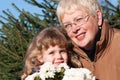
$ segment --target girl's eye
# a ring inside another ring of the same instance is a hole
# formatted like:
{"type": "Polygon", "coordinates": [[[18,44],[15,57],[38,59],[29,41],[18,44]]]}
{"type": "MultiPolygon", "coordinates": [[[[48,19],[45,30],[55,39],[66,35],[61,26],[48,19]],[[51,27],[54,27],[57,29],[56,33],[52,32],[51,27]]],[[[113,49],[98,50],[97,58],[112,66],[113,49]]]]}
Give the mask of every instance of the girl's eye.
{"type": "Polygon", "coordinates": [[[66,53],[68,52],[64,49],[59,52],[61,53],[66,53]]]}
{"type": "Polygon", "coordinates": [[[54,54],[54,52],[50,52],[49,55],[54,54]]]}

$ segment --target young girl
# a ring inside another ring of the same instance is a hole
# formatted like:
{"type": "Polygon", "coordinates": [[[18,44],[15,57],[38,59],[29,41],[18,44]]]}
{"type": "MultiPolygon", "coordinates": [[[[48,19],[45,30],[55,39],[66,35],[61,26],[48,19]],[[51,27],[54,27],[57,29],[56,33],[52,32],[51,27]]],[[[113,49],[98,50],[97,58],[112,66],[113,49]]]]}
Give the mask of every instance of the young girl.
{"type": "Polygon", "coordinates": [[[37,34],[33,39],[27,51],[25,59],[25,64],[23,73],[21,77],[22,80],[23,80],[29,75],[35,71],[36,71],[41,67],[39,66],[46,62],[51,62],[56,66],[62,63],[66,63],[70,62],[68,60],[68,53],[67,51],[68,47],[68,43],[66,38],[65,37],[57,28],[53,27],[48,27],[50,28],[46,28],[37,34]]]}

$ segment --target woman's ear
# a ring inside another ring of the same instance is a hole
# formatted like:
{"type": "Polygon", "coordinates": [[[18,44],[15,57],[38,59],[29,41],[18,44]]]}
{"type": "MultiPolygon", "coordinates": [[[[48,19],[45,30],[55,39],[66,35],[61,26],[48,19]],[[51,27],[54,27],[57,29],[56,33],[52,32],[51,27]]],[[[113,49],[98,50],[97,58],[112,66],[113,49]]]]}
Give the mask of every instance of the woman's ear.
{"type": "Polygon", "coordinates": [[[96,11],[98,20],[98,26],[101,26],[102,25],[102,21],[103,17],[102,16],[102,12],[99,10],[96,11]]]}

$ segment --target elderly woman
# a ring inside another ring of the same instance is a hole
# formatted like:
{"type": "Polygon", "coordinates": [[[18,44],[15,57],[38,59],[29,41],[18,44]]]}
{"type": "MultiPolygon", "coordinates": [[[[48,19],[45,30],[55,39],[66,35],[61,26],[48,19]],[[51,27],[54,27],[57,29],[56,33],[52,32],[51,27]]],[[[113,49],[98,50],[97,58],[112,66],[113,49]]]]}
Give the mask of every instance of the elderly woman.
{"type": "Polygon", "coordinates": [[[83,68],[84,67],[90,69],[99,80],[119,80],[120,78],[120,59],[119,61],[120,55],[120,45],[118,44],[120,41],[120,31],[119,29],[111,28],[109,24],[103,19],[101,6],[99,4],[97,0],[60,0],[60,1],[57,8],[57,12],[58,18],[60,22],[61,26],[63,26],[67,33],[69,37],[72,41],[73,46],[74,44],[73,50],[78,57],[78,61],[81,62],[83,68]]]}

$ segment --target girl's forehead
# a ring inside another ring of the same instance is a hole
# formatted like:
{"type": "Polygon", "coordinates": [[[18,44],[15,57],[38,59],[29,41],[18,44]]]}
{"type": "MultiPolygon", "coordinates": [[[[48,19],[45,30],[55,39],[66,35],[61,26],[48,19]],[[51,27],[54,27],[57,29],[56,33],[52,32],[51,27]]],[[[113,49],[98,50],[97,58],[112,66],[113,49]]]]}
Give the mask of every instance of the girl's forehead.
{"type": "Polygon", "coordinates": [[[55,46],[50,46],[47,48],[42,49],[43,53],[45,52],[58,51],[64,48],[67,49],[65,47],[61,47],[57,45],[55,46]]]}

